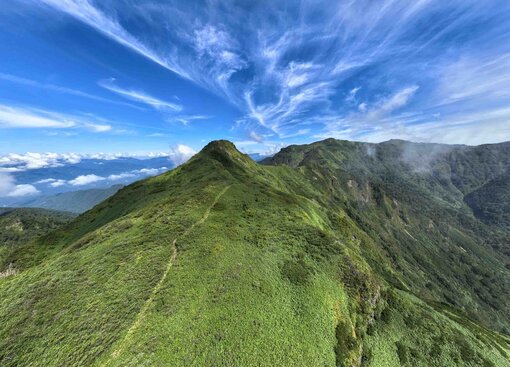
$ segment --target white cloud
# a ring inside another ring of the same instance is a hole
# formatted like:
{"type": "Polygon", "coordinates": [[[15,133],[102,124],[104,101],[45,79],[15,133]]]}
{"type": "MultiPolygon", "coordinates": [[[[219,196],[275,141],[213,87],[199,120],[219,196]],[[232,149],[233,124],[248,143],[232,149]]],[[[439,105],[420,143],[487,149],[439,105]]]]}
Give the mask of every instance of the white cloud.
{"type": "Polygon", "coordinates": [[[409,87],[404,88],[396,93],[386,100],[382,101],[378,107],[378,110],[385,113],[389,113],[397,109],[406,105],[411,98],[419,88],[418,86],[414,85],[409,87]]]}
{"type": "Polygon", "coordinates": [[[259,154],[262,156],[269,156],[273,155],[279,151],[284,147],[288,145],[284,143],[276,141],[269,141],[259,142],[252,140],[246,140],[242,141],[235,141],[234,143],[237,148],[241,151],[247,154],[259,154]]]}
{"type": "Polygon", "coordinates": [[[115,79],[106,79],[108,80],[103,80],[98,83],[100,86],[108,90],[131,100],[145,104],[150,106],[158,110],[168,110],[178,112],[184,108],[179,104],[166,101],[157,98],[149,95],[144,92],[131,89],[124,89],[114,84],[115,79]]]}
{"type": "Polygon", "coordinates": [[[207,25],[202,28],[194,30],[194,44],[196,48],[199,53],[207,53],[216,56],[220,52],[229,49],[233,48],[233,41],[229,34],[223,30],[219,29],[212,25],[207,25]]]}
{"type": "Polygon", "coordinates": [[[356,101],[356,97],[357,93],[361,88],[362,87],[356,87],[352,89],[351,89],[348,94],[345,100],[347,102],[352,102],[356,101]]]}
{"type": "Polygon", "coordinates": [[[64,180],[59,179],[57,180],[53,181],[55,182],[50,183],[50,186],[54,188],[60,187],[66,184],[66,181],[64,180]]]}
{"type": "Polygon", "coordinates": [[[15,186],[15,179],[10,175],[6,173],[0,173],[0,196],[6,196],[12,191],[14,186],[15,186]]]}
{"type": "Polygon", "coordinates": [[[123,180],[140,176],[152,176],[157,175],[169,169],[166,167],[160,167],[158,168],[144,168],[127,172],[125,172],[118,174],[113,174],[108,176],[107,179],[111,181],[123,180]]]}
{"type": "MultiPolygon", "coordinates": [[[[67,184],[74,186],[82,186],[106,180],[111,181],[115,181],[131,179],[138,177],[157,175],[167,170],[167,167],[160,167],[158,168],[144,168],[116,174],[112,174],[106,177],[99,176],[94,174],[82,175],[68,181],[62,179],[48,178],[37,181],[33,184],[47,184],[54,188],[60,187],[67,184]]],[[[186,154],[186,148],[181,148],[182,154],[186,154]]]]}
{"type": "Polygon", "coordinates": [[[15,179],[10,174],[6,173],[0,173],[0,197],[16,197],[29,196],[34,195],[40,193],[34,186],[27,184],[21,184],[17,185],[15,179]]]}
{"type": "MultiPolygon", "coordinates": [[[[0,172],[18,172],[27,170],[54,167],[62,167],[67,165],[76,164],[84,159],[107,160],[113,160],[121,158],[130,158],[143,159],[169,156],[169,152],[155,152],[133,153],[100,153],[88,154],[66,153],[35,153],[29,152],[24,154],[12,153],[0,156],[0,172]]],[[[36,182],[40,184],[45,182],[36,182]]]]}
{"type": "Polygon", "coordinates": [[[175,147],[171,148],[170,151],[169,157],[172,162],[175,166],[178,166],[184,163],[188,160],[194,155],[196,154],[196,151],[192,148],[186,145],[180,144],[175,147]]]}
{"type": "Polygon", "coordinates": [[[313,73],[311,73],[313,70],[319,68],[319,66],[309,62],[305,63],[300,63],[292,61],[288,66],[288,70],[284,73],[286,74],[284,83],[290,88],[295,88],[300,86],[306,83],[311,79],[313,80],[313,73]]]}
{"type": "Polygon", "coordinates": [[[40,184],[49,183],[56,181],[57,180],[53,178],[49,178],[47,179],[43,179],[35,182],[36,184],[40,184]]]}
{"type": "Polygon", "coordinates": [[[133,155],[133,157],[146,158],[165,157],[166,157],[170,154],[167,152],[149,152],[142,155],[138,154],[139,155],[133,155]]]}
{"type": "Polygon", "coordinates": [[[204,115],[179,115],[174,117],[168,118],[169,122],[174,121],[180,122],[184,125],[188,125],[190,122],[200,120],[205,120],[210,118],[210,116],[204,115]]]}
{"type": "Polygon", "coordinates": [[[194,29],[191,39],[199,58],[204,65],[208,65],[208,72],[212,79],[209,83],[211,87],[219,87],[222,91],[228,95],[228,82],[231,76],[236,72],[245,68],[248,64],[238,52],[238,45],[234,38],[225,30],[215,25],[208,24],[208,25],[194,29]]]}
{"type": "Polygon", "coordinates": [[[80,186],[89,184],[104,180],[105,178],[94,174],[90,174],[88,175],[81,175],[72,180],[68,181],[69,184],[75,186],[80,186]]]}
{"type": "Polygon", "coordinates": [[[11,153],[0,157],[0,168],[13,171],[19,171],[51,167],[59,167],[68,164],[75,164],[80,162],[82,158],[80,155],[73,153],[66,153],[62,154],[54,153],[33,153],[29,152],[25,154],[11,153]]]}
{"type": "Polygon", "coordinates": [[[15,186],[14,190],[10,192],[7,196],[12,197],[18,197],[29,196],[34,195],[39,193],[39,191],[33,186],[29,184],[21,184],[15,186]]]}
{"type": "Polygon", "coordinates": [[[112,126],[97,122],[95,121],[104,120],[89,115],[85,116],[67,115],[30,107],[16,107],[0,105],[0,128],[44,128],[57,129],[82,128],[90,130],[94,132],[105,132],[111,130],[112,126]]]}
{"type": "Polygon", "coordinates": [[[165,167],[161,167],[159,168],[145,168],[135,171],[133,172],[135,172],[146,175],[150,175],[150,176],[159,174],[160,173],[167,170],[169,168],[165,167]]]}
{"type": "Polygon", "coordinates": [[[31,110],[23,108],[19,108],[0,105],[0,127],[9,128],[69,128],[75,126],[75,122],[65,117],[40,111],[31,110]]]}
{"type": "MultiPolygon", "coordinates": [[[[324,118],[322,122],[325,127],[322,132],[315,133],[312,137],[321,139],[329,137],[348,140],[357,139],[364,139],[374,131],[382,128],[386,129],[395,124],[401,128],[405,124],[403,120],[393,116],[393,112],[397,111],[408,104],[411,99],[419,88],[418,86],[415,85],[402,88],[389,96],[383,97],[376,101],[370,106],[365,102],[359,103],[358,109],[343,117],[331,116],[324,118]]],[[[406,123],[415,123],[419,121],[406,120],[406,123]]]]}
{"type": "Polygon", "coordinates": [[[24,170],[24,169],[17,167],[0,167],[0,172],[19,172],[24,170]]]}
{"type": "Polygon", "coordinates": [[[297,131],[292,133],[286,134],[281,134],[280,137],[285,138],[290,138],[299,136],[308,135],[311,131],[311,129],[307,128],[305,129],[300,129],[297,131]]]}
{"type": "Polygon", "coordinates": [[[54,187],[54,188],[62,186],[66,184],[66,181],[61,179],[49,178],[47,179],[43,179],[35,182],[35,184],[49,184],[49,186],[54,187]]]}
{"type": "Polygon", "coordinates": [[[112,130],[112,126],[111,125],[97,124],[87,123],[85,126],[91,130],[95,132],[106,132],[112,130]]]}
{"type": "Polygon", "coordinates": [[[255,141],[261,143],[263,141],[263,137],[258,134],[254,131],[252,131],[249,133],[249,137],[255,141]]]}
{"type": "Polygon", "coordinates": [[[136,177],[136,175],[132,173],[122,173],[120,174],[113,174],[108,176],[107,179],[111,181],[114,181],[121,180],[129,178],[136,177]]]}
{"type": "MultiPolygon", "coordinates": [[[[228,26],[229,22],[243,18],[247,27],[252,27],[260,21],[249,14],[238,14],[237,9],[225,21],[227,25],[219,22],[202,21],[198,13],[196,19],[189,19],[176,7],[151,6],[147,5],[139,7],[139,15],[143,20],[151,19],[151,15],[162,16],[162,10],[176,12],[166,17],[175,26],[172,33],[167,35],[170,45],[172,40],[190,45],[194,51],[189,54],[181,53],[177,47],[162,47],[160,42],[151,44],[150,40],[141,41],[128,32],[119,22],[88,0],[42,0],[45,4],[70,15],[92,27],[112,39],[185,78],[189,79],[197,84],[225,97],[232,103],[247,112],[245,118],[238,121],[237,125],[249,124],[251,120],[257,121],[263,126],[278,133],[285,124],[285,130],[291,126],[288,122],[306,112],[313,106],[324,104],[333,92],[330,67],[315,62],[290,60],[282,64],[283,56],[294,45],[298,46],[306,39],[324,33],[324,30],[292,27],[293,31],[278,35],[281,30],[278,26],[272,27],[269,35],[267,27],[257,28],[257,32],[253,32],[254,39],[244,40],[240,32],[233,33],[228,26]],[[259,74],[247,80],[244,86],[232,81],[232,76],[238,72],[253,67],[259,74]],[[274,92],[269,101],[260,101],[257,94],[252,93],[254,89],[267,87],[274,92]],[[150,8],[159,10],[157,14],[151,14],[146,10],[150,8]]],[[[124,96],[141,101],[152,97],[138,91],[122,90],[114,86],[107,86],[124,96]]],[[[211,18],[217,17],[216,11],[212,11],[211,18]]]]}

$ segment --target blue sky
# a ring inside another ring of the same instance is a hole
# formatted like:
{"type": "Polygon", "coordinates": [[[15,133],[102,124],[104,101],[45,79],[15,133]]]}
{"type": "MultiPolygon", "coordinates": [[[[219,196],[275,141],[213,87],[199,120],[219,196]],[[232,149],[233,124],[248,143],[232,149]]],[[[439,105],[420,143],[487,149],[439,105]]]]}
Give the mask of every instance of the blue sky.
{"type": "Polygon", "coordinates": [[[76,153],[81,154],[126,152],[133,154],[167,151],[179,145],[198,150],[210,140],[221,138],[232,140],[245,152],[272,153],[287,144],[310,142],[329,137],[376,142],[393,138],[450,143],[480,144],[510,140],[510,3],[506,0],[473,1],[469,0],[365,1],[263,1],[35,0],[7,0],[0,10],[0,154],[34,152],[76,153]]]}

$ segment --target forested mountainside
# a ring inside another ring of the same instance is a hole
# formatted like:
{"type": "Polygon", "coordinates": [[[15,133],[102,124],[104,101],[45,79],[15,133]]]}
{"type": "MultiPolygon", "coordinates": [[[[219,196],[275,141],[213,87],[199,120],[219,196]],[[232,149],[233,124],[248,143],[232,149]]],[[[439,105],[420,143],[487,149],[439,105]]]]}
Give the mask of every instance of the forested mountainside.
{"type": "MultiPolygon", "coordinates": [[[[0,262],[4,262],[4,256],[13,251],[15,247],[26,243],[50,232],[58,228],[72,220],[75,216],[74,214],[49,210],[28,208],[0,208],[0,262]]],[[[14,271],[11,266],[8,265],[0,270],[0,277],[14,271]]]]}
{"type": "Polygon", "coordinates": [[[48,233],[69,222],[76,215],[69,213],[50,210],[31,208],[0,208],[0,246],[14,246],[24,243],[48,233]]]}

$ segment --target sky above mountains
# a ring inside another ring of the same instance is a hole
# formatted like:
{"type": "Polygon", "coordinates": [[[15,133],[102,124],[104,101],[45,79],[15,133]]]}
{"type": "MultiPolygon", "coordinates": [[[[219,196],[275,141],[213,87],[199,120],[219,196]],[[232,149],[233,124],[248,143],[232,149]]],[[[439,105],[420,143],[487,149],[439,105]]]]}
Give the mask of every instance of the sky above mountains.
{"type": "Polygon", "coordinates": [[[507,0],[476,1],[467,0],[369,1],[244,1],[10,0],[2,4],[0,12],[0,154],[34,152],[72,152],[80,154],[127,152],[135,154],[166,151],[177,145],[195,151],[211,140],[221,138],[233,140],[240,150],[270,154],[287,144],[309,142],[329,137],[375,142],[396,138],[418,141],[474,144],[510,141],[510,4],[507,0]]]}

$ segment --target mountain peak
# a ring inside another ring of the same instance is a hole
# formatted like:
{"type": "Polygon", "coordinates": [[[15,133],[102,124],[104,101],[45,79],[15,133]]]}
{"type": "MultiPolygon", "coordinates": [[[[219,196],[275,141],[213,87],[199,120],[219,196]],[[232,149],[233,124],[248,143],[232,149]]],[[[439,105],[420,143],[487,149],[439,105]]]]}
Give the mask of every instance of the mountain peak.
{"type": "Polygon", "coordinates": [[[237,149],[233,143],[227,140],[216,140],[209,142],[202,150],[202,152],[217,151],[231,152],[234,151],[240,153],[237,149]]]}
{"type": "Polygon", "coordinates": [[[245,165],[253,164],[253,160],[248,156],[240,152],[233,143],[227,140],[214,140],[207,144],[200,152],[197,156],[208,157],[216,160],[220,162],[225,165],[229,165],[234,162],[241,163],[245,165]]]}

